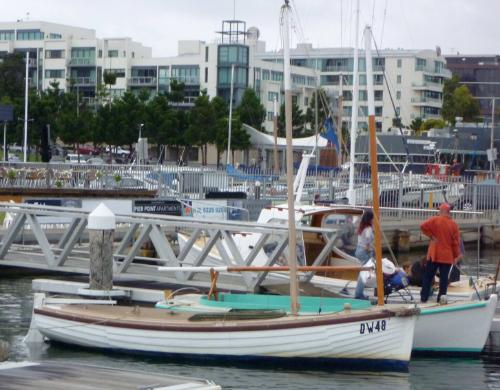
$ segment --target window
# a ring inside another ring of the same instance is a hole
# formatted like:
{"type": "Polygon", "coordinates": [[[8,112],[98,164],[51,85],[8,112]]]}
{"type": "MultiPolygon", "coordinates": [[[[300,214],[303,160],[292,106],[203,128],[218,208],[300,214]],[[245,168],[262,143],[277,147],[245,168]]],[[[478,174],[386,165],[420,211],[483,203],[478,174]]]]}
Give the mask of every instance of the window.
{"type": "Polygon", "coordinates": [[[57,33],[50,33],[49,35],[49,39],[61,39],[62,37],[62,35],[57,33]]]}
{"type": "Polygon", "coordinates": [[[85,48],[81,47],[83,48],[72,48],[71,51],[71,57],[74,58],[94,58],[95,56],[95,49],[93,48],[85,48]]]}
{"type": "Polygon", "coordinates": [[[135,58],[135,53],[133,50],[131,53],[132,58],[135,58]]]}
{"type": "Polygon", "coordinates": [[[346,101],[352,101],[352,92],[350,91],[343,91],[343,100],[346,101]]]}
{"type": "Polygon", "coordinates": [[[98,57],[101,58],[102,58],[102,53],[103,53],[102,49],[99,49],[98,53],[98,57]]]}
{"type": "Polygon", "coordinates": [[[366,101],[368,96],[366,90],[360,90],[359,93],[359,100],[362,101],[366,101]]]}
{"type": "Polygon", "coordinates": [[[396,94],[396,99],[399,100],[401,99],[401,91],[397,91],[396,94]]]}
{"type": "Polygon", "coordinates": [[[339,85],[339,81],[340,81],[339,75],[320,75],[321,85],[339,85]]]}
{"type": "Polygon", "coordinates": [[[262,80],[269,80],[270,78],[270,74],[269,70],[262,70],[262,80]]]}
{"type": "Polygon", "coordinates": [[[400,114],[400,107],[396,107],[396,114],[399,118],[400,114]]]}
{"type": "Polygon", "coordinates": [[[274,118],[274,112],[268,111],[267,114],[267,119],[268,121],[272,121],[274,118]]]}
{"type": "Polygon", "coordinates": [[[199,85],[199,66],[191,66],[187,65],[185,66],[173,66],[171,71],[172,73],[170,77],[184,83],[192,85],[197,84],[199,85]]]}
{"type": "Polygon", "coordinates": [[[271,71],[271,80],[276,81],[283,81],[283,72],[271,71]]]}
{"type": "Polygon", "coordinates": [[[304,97],[304,106],[306,106],[306,108],[309,104],[309,99],[308,97],[304,97]]]}
{"type": "Polygon", "coordinates": [[[14,39],[14,31],[10,30],[0,30],[0,41],[9,41],[14,39]]]}
{"type": "Polygon", "coordinates": [[[417,71],[423,71],[426,66],[426,60],[421,58],[416,58],[416,62],[415,69],[417,71]]]}
{"type": "Polygon", "coordinates": [[[208,67],[205,67],[205,83],[208,83],[208,67]]]}
{"type": "Polygon", "coordinates": [[[44,33],[39,30],[18,30],[17,33],[17,40],[43,40],[44,38],[44,33]]]}
{"type": "Polygon", "coordinates": [[[207,45],[205,48],[205,62],[208,62],[209,56],[209,48],[207,45]]]}
{"type": "Polygon", "coordinates": [[[45,58],[50,59],[58,59],[65,58],[65,50],[46,50],[45,53],[45,58]]]}
{"type": "Polygon", "coordinates": [[[377,101],[382,101],[383,99],[383,91],[379,90],[375,90],[377,91],[374,91],[374,100],[377,101]]]}
{"type": "Polygon", "coordinates": [[[274,102],[274,100],[278,101],[279,103],[279,93],[275,92],[268,92],[268,101],[273,102],[274,102]]]}
{"type": "Polygon", "coordinates": [[[114,58],[118,57],[118,50],[108,50],[108,57],[110,58],[114,58]]]}
{"type": "Polygon", "coordinates": [[[402,67],[402,59],[398,59],[397,62],[397,67],[400,68],[402,67]]]}
{"type": "Polygon", "coordinates": [[[380,116],[378,117],[382,116],[382,108],[384,107],[380,106],[375,106],[375,116],[380,116]]]}
{"type": "Polygon", "coordinates": [[[376,74],[373,76],[374,80],[374,85],[383,85],[384,77],[382,74],[376,74]]]}
{"type": "Polygon", "coordinates": [[[48,79],[61,79],[65,77],[65,70],[63,69],[46,69],[45,72],[45,78],[48,79]]]}
{"type": "Polygon", "coordinates": [[[359,85],[367,85],[367,81],[366,74],[360,74],[359,77],[359,85]]]}
{"type": "Polygon", "coordinates": [[[397,84],[401,84],[402,80],[402,76],[401,75],[397,75],[397,84]]]}

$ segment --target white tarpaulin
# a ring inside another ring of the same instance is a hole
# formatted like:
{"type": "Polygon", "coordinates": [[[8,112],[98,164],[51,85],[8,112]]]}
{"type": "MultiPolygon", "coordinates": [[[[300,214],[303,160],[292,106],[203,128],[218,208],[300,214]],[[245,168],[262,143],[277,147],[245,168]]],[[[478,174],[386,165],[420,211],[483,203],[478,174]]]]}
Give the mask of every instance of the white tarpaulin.
{"type": "MultiPolygon", "coordinates": [[[[243,127],[250,136],[250,141],[252,145],[257,146],[269,147],[270,148],[274,147],[274,136],[271,134],[267,134],[259,131],[249,125],[243,124],[243,127]]],[[[293,138],[293,149],[313,149],[316,145],[316,136],[313,136],[301,138],[293,138]]],[[[317,143],[318,148],[327,147],[327,140],[319,135],[317,143]]],[[[277,140],[277,144],[278,148],[286,148],[286,138],[278,137],[277,140]]]]}

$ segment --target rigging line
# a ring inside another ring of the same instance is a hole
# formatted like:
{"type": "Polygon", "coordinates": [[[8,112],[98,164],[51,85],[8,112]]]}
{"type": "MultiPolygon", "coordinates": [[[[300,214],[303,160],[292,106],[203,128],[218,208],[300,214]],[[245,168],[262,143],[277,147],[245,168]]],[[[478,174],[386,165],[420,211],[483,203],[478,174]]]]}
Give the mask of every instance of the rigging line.
{"type": "Polygon", "coordinates": [[[375,10],[376,0],[372,0],[372,12],[371,25],[373,29],[375,17],[375,10]]]}
{"type": "Polygon", "coordinates": [[[385,24],[387,12],[388,2],[388,0],[385,0],[385,3],[383,16],[381,33],[380,38],[380,47],[382,47],[383,38],[385,29],[385,24]]]}
{"type": "MultiPolygon", "coordinates": [[[[401,118],[396,109],[394,99],[391,92],[387,78],[385,67],[385,61],[382,67],[382,71],[384,80],[386,84],[387,89],[390,99],[395,115],[396,120],[401,118]]],[[[413,158],[411,154],[410,156],[408,144],[405,136],[404,136],[401,124],[401,120],[399,120],[397,124],[398,124],[398,128],[402,137],[403,144],[410,167],[413,165],[413,158]]],[[[379,58],[380,58],[380,52],[374,37],[372,33],[372,39],[374,43],[375,49],[379,58]]],[[[403,173],[406,168],[406,164],[402,172],[403,173]]]]}
{"type": "Polygon", "coordinates": [[[340,0],[340,46],[342,49],[343,45],[343,27],[343,0],[340,0]]]}

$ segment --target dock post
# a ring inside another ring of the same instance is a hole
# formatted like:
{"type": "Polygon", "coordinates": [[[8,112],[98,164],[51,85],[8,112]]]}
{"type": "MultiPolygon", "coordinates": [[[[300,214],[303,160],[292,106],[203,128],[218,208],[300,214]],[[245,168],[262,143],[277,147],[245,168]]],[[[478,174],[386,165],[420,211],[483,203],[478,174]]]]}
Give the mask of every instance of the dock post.
{"type": "Polygon", "coordinates": [[[88,221],[90,248],[90,261],[89,284],[89,289],[93,290],[108,291],[113,289],[113,241],[116,222],[115,215],[105,204],[101,203],[93,212],[89,214],[88,221]]]}
{"type": "Polygon", "coordinates": [[[5,341],[1,340],[0,341],[0,362],[6,361],[8,359],[9,355],[9,343],[5,341]]]}

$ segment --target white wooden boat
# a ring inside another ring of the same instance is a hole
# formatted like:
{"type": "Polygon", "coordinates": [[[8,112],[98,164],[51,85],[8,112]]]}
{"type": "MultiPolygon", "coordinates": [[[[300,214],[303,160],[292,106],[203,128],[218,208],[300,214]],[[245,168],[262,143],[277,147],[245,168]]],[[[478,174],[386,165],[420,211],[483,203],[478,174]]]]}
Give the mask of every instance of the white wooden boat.
{"type": "Polygon", "coordinates": [[[410,359],[417,310],[376,308],[355,311],[348,308],[331,314],[291,315],[277,311],[258,311],[249,315],[230,315],[223,313],[211,315],[125,306],[90,304],[70,304],[46,303],[36,298],[31,327],[47,339],[79,346],[134,353],[163,354],[201,359],[223,359],[253,361],[273,360],[279,363],[297,363],[305,367],[319,367],[333,369],[337,367],[359,367],[366,369],[406,370],[410,359]]]}
{"type": "MultiPolygon", "coordinates": [[[[497,302],[497,295],[492,295],[488,300],[456,302],[446,304],[428,303],[419,305],[421,312],[417,319],[413,347],[415,353],[479,354],[485,345],[491,326],[497,302]]],[[[233,310],[247,310],[251,309],[272,310],[286,310],[289,305],[289,297],[257,294],[238,294],[220,293],[218,300],[210,299],[205,295],[199,294],[192,294],[180,295],[158,303],[155,307],[166,309],[187,312],[229,312],[233,310]]],[[[337,312],[343,304],[349,304],[352,310],[366,310],[370,308],[369,301],[338,298],[314,297],[301,297],[301,315],[310,315],[319,311],[325,314],[337,312]]],[[[400,304],[387,304],[385,308],[402,308],[400,304]]]]}

